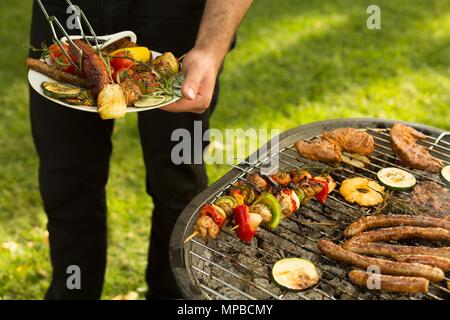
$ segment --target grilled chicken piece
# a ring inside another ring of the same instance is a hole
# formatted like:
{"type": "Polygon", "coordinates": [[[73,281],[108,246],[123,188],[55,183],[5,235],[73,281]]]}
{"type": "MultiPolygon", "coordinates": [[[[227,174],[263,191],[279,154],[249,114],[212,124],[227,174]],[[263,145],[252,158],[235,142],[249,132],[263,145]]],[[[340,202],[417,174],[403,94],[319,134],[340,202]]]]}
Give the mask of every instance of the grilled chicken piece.
{"type": "Polygon", "coordinates": [[[326,140],[333,141],[339,145],[343,151],[364,156],[371,154],[374,150],[374,140],[371,135],[364,131],[352,128],[339,128],[341,129],[336,129],[330,132],[324,132],[323,136],[326,140]]]}
{"type": "Polygon", "coordinates": [[[292,180],[292,184],[293,182],[296,186],[297,185],[302,182],[312,178],[312,175],[305,169],[292,169],[290,172],[290,173],[292,180]]]}
{"type": "Polygon", "coordinates": [[[266,190],[268,188],[268,184],[266,180],[260,175],[257,173],[256,172],[249,174],[247,177],[247,182],[252,186],[259,192],[266,190]]]}
{"type": "Polygon", "coordinates": [[[300,155],[310,160],[314,161],[318,160],[333,165],[338,165],[342,160],[342,153],[343,151],[364,156],[368,155],[374,151],[374,141],[371,135],[364,131],[352,128],[341,128],[328,132],[324,132],[322,138],[317,138],[311,141],[298,141],[295,146],[300,155]]]}
{"type": "Polygon", "coordinates": [[[251,209],[252,212],[260,215],[262,219],[263,222],[270,222],[272,218],[272,213],[269,208],[265,205],[260,203],[257,204],[252,206],[251,209]]]}
{"type": "Polygon", "coordinates": [[[286,172],[282,171],[277,172],[277,173],[270,175],[271,179],[281,186],[286,186],[290,184],[291,183],[291,179],[290,175],[286,172]]]}
{"type": "Polygon", "coordinates": [[[132,75],[132,80],[138,85],[140,89],[142,94],[147,94],[152,92],[157,88],[160,86],[155,75],[151,72],[149,71],[145,71],[143,72],[136,72],[136,73],[132,75]]]}
{"type": "Polygon", "coordinates": [[[411,194],[411,200],[412,204],[416,205],[430,213],[433,216],[446,219],[450,219],[450,191],[436,183],[437,182],[427,181],[426,182],[422,182],[415,186],[415,187],[411,194]]]}
{"type": "Polygon", "coordinates": [[[127,106],[130,107],[134,106],[135,103],[141,99],[142,95],[142,93],[140,87],[130,79],[126,79],[119,84],[122,88],[124,92],[127,103],[127,106]]]}
{"type": "Polygon", "coordinates": [[[208,216],[201,216],[197,221],[197,223],[195,227],[194,226],[194,230],[199,232],[199,237],[204,240],[206,241],[210,238],[212,239],[216,239],[220,231],[220,229],[216,224],[212,218],[208,216]]]}
{"type": "Polygon", "coordinates": [[[300,140],[295,143],[295,147],[300,155],[310,160],[315,161],[321,161],[327,163],[331,165],[336,165],[340,163],[342,159],[341,156],[341,149],[339,145],[333,141],[328,140],[321,138],[317,138],[311,141],[304,141],[300,140]]]}
{"type": "Polygon", "coordinates": [[[412,168],[432,172],[439,172],[443,166],[442,160],[433,157],[425,147],[416,144],[416,140],[423,140],[427,137],[413,128],[397,122],[392,128],[390,132],[391,142],[392,148],[401,160],[403,164],[412,168]]]}

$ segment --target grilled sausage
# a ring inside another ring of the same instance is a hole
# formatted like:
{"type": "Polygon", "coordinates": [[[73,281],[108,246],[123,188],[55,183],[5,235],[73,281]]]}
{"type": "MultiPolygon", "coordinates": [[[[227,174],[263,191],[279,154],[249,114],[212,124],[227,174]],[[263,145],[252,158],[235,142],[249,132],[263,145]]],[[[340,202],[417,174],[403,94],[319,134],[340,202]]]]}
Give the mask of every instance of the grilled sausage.
{"type": "Polygon", "coordinates": [[[343,244],[343,248],[352,252],[360,254],[371,255],[375,255],[389,257],[394,257],[399,255],[420,254],[437,256],[442,257],[450,258],[450,247],[446,247],[434,248],[423,246],[416,246],[396,245],[380,243],[373,243],[352,241],[348,241],[343,244]]]}
{"type": "Polygon", "coordinates": [[[414,263],[418,263],[427,265],[439,268],[445,272],[446,272],[450,271],[450,259],[448,258],[436,256],[416,254],[417,255],[402,255],[396,256],[394,257],[396,261],[414,263]]]}
{"type": "MultiPolygon", "coordinates": [[[[75,45],[79,47],[83,53],[82,58],[83,70],[89,82],[90,87],[95,98],[96,98],[102,89],[111,82],[108,73],[106,66],[104,63],[91,46],[82,40],[74,40],[75,45]]],[[[76,61],[79,59],[79,53],[77,49],[70,45],[70,50],[76,61]]]]}
{"type": "Polygon", "coordinates": [[[429,227],[444,228],[442,229],[450,230],[450,221],[445,220],[431,217],[416,216],[404,215],[381,215],[377,216],[369,216],[363,217],[354,222],[347,227],[344,232],[344,236],[349,238],[369,229],[384,227],[406,226],[429,227]]]}
{"type": "Polygon", "coordinates": [[[341,262],[350,265],[363,269],[366,269],[372,266],[376,266],[380,268],[381,273],[385,274],[405,276],[422,277],[434,282],[442,281],[444,277],[444,272],[440,269],[421,264],[400,262],[391,261],[382,259],[363,256],[347,250],[327,240],[320,240],[317,244],[318,249],[325,255],[330,258],[341,262]]]}
{"type": "Polygon", "coordinates": [[[407,226],[402,227],[396,227],[379,229],[377,230],[364,232],[354,237],[347,241],[348,242],[356,241],[357,242],[376,242],[396,240],[406,239],[413,238],[420,238],[428,240],[443,241],[450,241],[450,230],[439,228],[426,228],[407,226]]]}
{"type": "Polygon", "coordinates": [[[81,78],[77,76],[64,72],[37,59],[27,58],[26,63],[29,68],[45,75],[55,80],[77,86],[82,87],[87,87],[88,83],[87,79],[81,78]]]}
{"type": "Polygon", "coordinates": [[[128,38],[122,38],[109,45],[101,50],[106,54],[110,54],[117,50],[127,48],[135,47],[138,45],[137,44],[133,42],[128,38]]]}
{"type": "MultiPolygon", "coordinates": [[[[386,275],[379,275],[379,288],[369,288],[375,290],[380,290],[389,292],[406,293],[423,293],[428,292],[429,280],[419,277],[390,276],[386,275]]],[[[367,288],[369,286],[367,284],[370,274],[366,272],[358,270],[352,270],[348,275],[351,282],[359,287],[363,287],[367,288]]]]}

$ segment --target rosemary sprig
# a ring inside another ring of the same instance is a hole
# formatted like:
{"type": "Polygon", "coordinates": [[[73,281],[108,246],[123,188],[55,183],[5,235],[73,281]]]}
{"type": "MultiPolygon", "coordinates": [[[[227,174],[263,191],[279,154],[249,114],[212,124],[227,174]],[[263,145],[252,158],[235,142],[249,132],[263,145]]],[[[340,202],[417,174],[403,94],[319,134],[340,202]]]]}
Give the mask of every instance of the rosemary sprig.
{"type": "Polygon", "coordinates": [[[420,215],[424,214],[424,211],[409,202],[408,200],[400,198],[394,195],[394,192],[390,191],[384,192],[384,201],[376,207],[375,211],[375,215],[389,212],[394,213],[406,214],[413,215],[420,215]]]}

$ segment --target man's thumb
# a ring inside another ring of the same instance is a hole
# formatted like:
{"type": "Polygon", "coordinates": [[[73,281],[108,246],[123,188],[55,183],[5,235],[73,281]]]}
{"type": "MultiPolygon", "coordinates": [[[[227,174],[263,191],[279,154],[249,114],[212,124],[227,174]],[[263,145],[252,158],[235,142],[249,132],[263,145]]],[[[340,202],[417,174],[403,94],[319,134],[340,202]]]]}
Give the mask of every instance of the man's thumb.
{"type": "Polygon", "coordinates": [[[184,97],[189,100],[194,100],[197,96],[202,78],[202,73],[197,70],[191,70],[185,73],[185,79],[183,84],[182,91],[183,97],[184,97]]]}

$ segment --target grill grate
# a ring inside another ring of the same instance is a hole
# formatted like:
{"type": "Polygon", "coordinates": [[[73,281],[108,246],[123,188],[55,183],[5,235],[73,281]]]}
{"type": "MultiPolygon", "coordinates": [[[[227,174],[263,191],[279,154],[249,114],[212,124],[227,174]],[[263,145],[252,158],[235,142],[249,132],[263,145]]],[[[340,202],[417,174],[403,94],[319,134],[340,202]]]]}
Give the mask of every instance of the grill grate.
{"type": "MultiPolygon", "coordinates": [[[[283,221],[276,231],[261,229],[250,245],[241,243],[228,226],[224,228],[217,239],[206,244],[199,240],[194,239],[180,248],[182,252],[182,260],[177,263],[181,266],[173,269],[179,281],[190,282],[179,284],[188,298],[225,299],[330,299],[354,299],[358,300],[373,299],[445,299],[449,297],[450,291],[441,284],[431,284],[428,293],[412,295],[384,293],[359,288],[351,284],[346,277],[351,268],[323,256],[316,247],[318,239],[327,238],[337,243],[343,243],[342,231],[350,223],[362,216],[373,213],[373,208],[368,209],[349,204],[341,198],[338,191],[340,183],[343,179],[357,175],[373,179],[379,169],[388,166],[398,167],[413,173],[419,181],[431,180],[444,185],[437,175],[407,169],[397,165],[397,159],[390,147],[389,136],[389,129],[377,127],[365,128],[374,137],[376,149],[370,158],[371,164],[362,169],[345,164],[341,164],[342,170],[330,172],[337,183],[337,187],[330,195],[325,205],[313,201],[302,207],[299,213],[283,221]],[[271,281],[270,274],[271,267],[275,261],[288,256],[304,257],[313,261],[321,274],[321,281],[313,288],[300,292],[289,292],[278,287],[271,281]],[[189,276],[183,279],[179,275],[181,271],[189,276]],[[197,291],[201,294],[193,296],[197,291]]],[[[202,201],[186,209],[190,214],[184,227],[184,232],[176,239],[178,247],[186,235],[191,233],[197,216],[197,209],[206,202],[211,202],[225,193],[236,181],[245,180],[245,175],[261,168],[263,161],[253,164],[244,161],[238,165],[231,165],[238,174],[218,186],[216,192],[210,192],[202,201]]],[[[326,166],[300,157],[292,144],[300,138],[292,137],[286,146],[280,149],[279,153],[271,156],[279,156],[280,169],[310,165],[318,168],[316,173],[326,166]]],[[[426,147],[432,147],[431,153],[448,164],[450,160],[450,141],[445,137],[435,144],[436,138],[425,130],[421,130],[428,134],[427,139],[420,143],[426,147]]],[[[407,192],[396,192],[396,196],[406,196],[407,192]]],[[[316,134],[305,138],[311,139],[320,135],[316,134]]],[[[329,130],[325,125],[319,131],[329,130]]],[[[346,126],[337,124],[333,128],[346,126]]],[[[366,127],[362,122],[359,127],[366,127]]]]}

